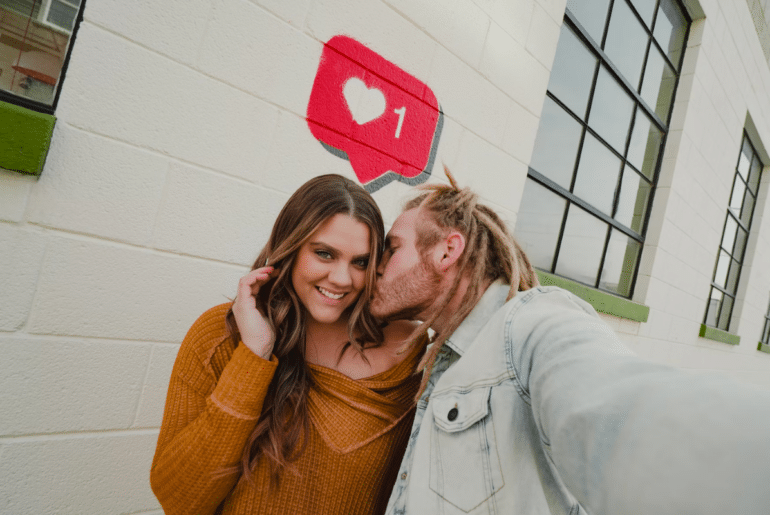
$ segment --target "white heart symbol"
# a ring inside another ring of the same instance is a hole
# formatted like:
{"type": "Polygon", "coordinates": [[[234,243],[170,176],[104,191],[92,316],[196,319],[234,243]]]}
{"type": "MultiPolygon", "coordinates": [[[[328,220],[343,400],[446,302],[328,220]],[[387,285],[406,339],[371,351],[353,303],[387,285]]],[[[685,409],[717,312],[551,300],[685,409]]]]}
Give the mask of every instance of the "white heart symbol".
{"type": "Polygon", "coordinates": [[[379,117],[384,113],[386,105],[385,97],[381,91],[375,88],[369,89],[363,81],[355,77],[351,77],[344,85],[343,92],[345,100],[354,120],[360,125],[362,125],[379,117]]]}

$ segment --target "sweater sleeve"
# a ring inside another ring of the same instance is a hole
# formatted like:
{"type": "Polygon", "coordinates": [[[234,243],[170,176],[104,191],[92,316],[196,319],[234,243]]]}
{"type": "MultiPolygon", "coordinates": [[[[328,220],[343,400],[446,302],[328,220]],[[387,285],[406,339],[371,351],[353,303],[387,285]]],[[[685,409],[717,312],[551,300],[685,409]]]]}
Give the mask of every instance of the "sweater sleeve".
{"type": "Polygon", "coordinates": [[[277,366],[277,358],[268,361],[260,358],[243,345],[238,345],[218,380],[206,368],[195,351],[208,334],[201,326],[205,324],[205,314],[191,328],[181,346],[171,376],[164,414],[150,476],[151,486],[166,514],[211,514],[232,490],[240,476],[240,472],[222,473],[228,468],[239,466],[244,447],[257,423],[268,387],[277,366]]]}

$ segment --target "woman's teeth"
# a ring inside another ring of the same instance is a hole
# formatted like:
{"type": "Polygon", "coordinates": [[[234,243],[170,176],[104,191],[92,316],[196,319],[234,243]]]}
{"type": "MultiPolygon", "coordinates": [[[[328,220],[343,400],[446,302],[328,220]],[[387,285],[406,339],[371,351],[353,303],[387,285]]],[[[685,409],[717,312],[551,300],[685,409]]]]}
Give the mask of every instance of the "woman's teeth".
{"type": "Polygon", "coordinates": [[[345,294],[344,293],[338,294],[334,294],[327,290],[321,287],[317,287],[318,290],[325,296],[329,298],[337,300],[342,298],[345,294]]]}

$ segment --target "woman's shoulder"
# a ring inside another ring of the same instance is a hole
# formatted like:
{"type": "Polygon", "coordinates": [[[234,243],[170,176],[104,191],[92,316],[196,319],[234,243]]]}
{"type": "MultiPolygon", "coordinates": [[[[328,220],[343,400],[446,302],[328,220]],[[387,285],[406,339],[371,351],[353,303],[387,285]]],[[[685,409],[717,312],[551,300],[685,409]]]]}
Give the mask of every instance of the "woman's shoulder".
{"type": "Polygon", "coordinates": [[[196,341],[207,340],[227,333],[226,316],[232,304],[228,302],[213,307],[207,310],[197,318],[188,331],[185,340],[194,340],[196,341]]]}
{"type": "Polygon", "coordinates": [[[187,354],[195,357],[195,360],[204,366],[208,366],[212,357],[223,345],[232,346],[226,321],[226,317],[232,303],[228,302],[213,307],[207,310],[197,318],[188,331],[180,347],[180,354],[187,354]]]}

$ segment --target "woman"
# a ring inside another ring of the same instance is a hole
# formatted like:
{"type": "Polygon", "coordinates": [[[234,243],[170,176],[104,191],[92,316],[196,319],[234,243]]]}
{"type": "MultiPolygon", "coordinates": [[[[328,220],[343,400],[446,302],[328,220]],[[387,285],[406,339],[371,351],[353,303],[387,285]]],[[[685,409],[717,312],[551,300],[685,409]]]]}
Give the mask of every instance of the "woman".
{"type": "Polygon", "coordinates": [[[151,472],[151,486],[167,514],[372,514],[383,513],[407,442],[414,412],[411,408],[420,380],[414,372],[424,345],[416,345],[406,352],[396,352],[415,327],[406,321],[382,326],[367,312],[385,234],[381,214],[373,199],[363,188],[339,175],[325,175],[306,182],[288,201],[277,218],[268,243],[258,257],[251,272],[240,280],[235,301],[210,309],[195,322],[182,343],[172,373],[161,430],[151,472]]]}

